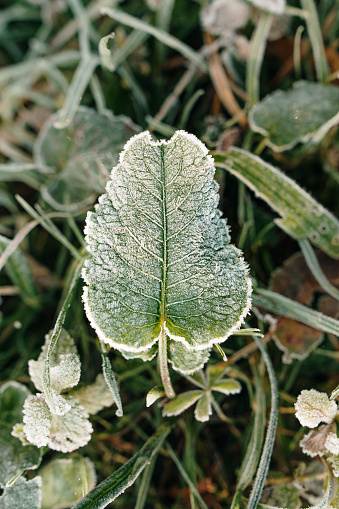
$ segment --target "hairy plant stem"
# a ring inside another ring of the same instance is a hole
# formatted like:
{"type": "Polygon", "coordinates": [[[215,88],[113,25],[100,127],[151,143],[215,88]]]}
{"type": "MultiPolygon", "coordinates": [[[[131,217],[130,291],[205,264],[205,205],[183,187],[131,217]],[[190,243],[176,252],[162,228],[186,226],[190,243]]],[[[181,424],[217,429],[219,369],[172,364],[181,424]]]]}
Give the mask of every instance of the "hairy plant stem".
{"type": "Polygon", "coordinates": [[[166,333],[162,325],[162,330],[161,335],[159,340],[159,344],[158,359],[160,372],[163,385],[165,392],[167,398],[171,399],[175,397],[175,392],[173,388],[171,383],[170,376],[168,368],[167,349],[167,344],[166,333]]]}

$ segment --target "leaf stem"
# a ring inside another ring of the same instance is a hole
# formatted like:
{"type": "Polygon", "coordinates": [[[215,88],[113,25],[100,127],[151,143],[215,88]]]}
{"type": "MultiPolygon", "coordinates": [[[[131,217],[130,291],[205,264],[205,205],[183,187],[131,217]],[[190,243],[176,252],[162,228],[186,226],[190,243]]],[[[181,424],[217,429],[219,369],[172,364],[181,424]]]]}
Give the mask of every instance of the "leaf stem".
{"type": "Polygon", "coordinates": [[[166,396],[167,398],[171,399],[175,397],[175,392],[173,388],[171,383],[170,376],[168,368],[167,349],[167,342],[166,333],[163,326],[161,325],[162,331],[159,341],[159,347],[158,358],[161,377],[166,396]]]}

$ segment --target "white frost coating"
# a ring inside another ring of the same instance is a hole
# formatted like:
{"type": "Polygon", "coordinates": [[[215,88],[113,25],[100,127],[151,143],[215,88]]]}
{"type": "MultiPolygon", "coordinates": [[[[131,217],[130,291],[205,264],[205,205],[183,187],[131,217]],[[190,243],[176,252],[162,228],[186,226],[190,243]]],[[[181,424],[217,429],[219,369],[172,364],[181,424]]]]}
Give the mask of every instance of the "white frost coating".
{"type": "Polygon", "coordinates": [[[211,388],[214,391],[216,391],[226,395],[231,395],[240,393],[242,388],[240,383],[237,380],[233,379],[224,379],[214,382],[211,388]]]}
{"type": "Polygon", "coordinates": [[[296,415],[302,426],[306,426],[310,428],[313,428],[317,426],[322,422],[329,423],[333,421],[337,412],[337,405],[334,401],[330,401],[326,393],[322,393],[314,389],[309,390],[302,390],[295,403],[296,415]]]}
{"type": "Polygon", "coordinates": [[[78,355],[74,354],[68,354],[66,355],[60,355],[60,363],[56,366],[50,368],[51,386],[55,391],[60,392],[65,389],[73,387],[79,383],[81,372],[81,364],[78,355]]]}
{"type": "Polygon", "coordinates": [[[313,457],[317,456],[322,457],[325,451],[325,446],[326,440],[332,428],[332,424],[321,425],[318,429],[311,431],[303,437],[299,444],[302,449],[303,453],[313,457]]]}
{"type": "Polygon", "coordinates": [[[339,455],[339,440],[338,436],[334,433],[329,433],[326,440],[325,445],[326,450],[331,453],[335,455],[339,455]]]}
{"type": "MultiPolygon", "coordinates": [[[[335,456],[330,455],[328,459],[331,464],[334,477],[339,477],[339,456],[335,455],[335,456]]],[[[332,505],[331,507],[333,507],[332,505]]],[[[336,505],[335,507],[337,507],[336,505]]],[[[334,507],[333,509],[335,509],[334,507]]]]}
{"type": "Polygon", "coordinates": [[[62,416],[51,414],[43,394],[38,394],[35,396],[28,396],[25,402],[23,412],[23,417],[24,425],[23,430],[26,437],[29,442],[39,447],[48,445],[52,449],[64,452],[70,452],[87,444],[90,439],[93,429],[91,424],[88,420],[88,414],[76,399],[70,397],[66,397],[70,410],[62,416]]]}
{"type": "Polygon", "coordinates": [[[210,393],[207,392],[202,395],[197,404],[194,411],[194,415],[196,420],[202,422],[207,422],[212,414],[212,409],[210,393]]]}
{"type": "Polygon", "coordinates": [[[38,394],[35,396],[28,396],[25,401],[23,409],[23,419],[24,425],[23,430],[29,442],[39,447],[45,446],[48,444],[49,436],[49,430],[52,420],[52,416],[43,394],[38,394]]]}
{"type": "Polygon", "coordinates": [[[103,374],[99,374],[96,378],[95,383],[86,386],[74,389],[70,393],[70,395],[78,400],[79,402],[89,414],[95,414],[105,407],[109,407],[113,404],[114,400],[113,396],[104,378],[103,374]]]}
{"type": "Polygon", "coordinates": [[[138,353],[146,352],[160,340],[162,325],[171,341],[182,343],[187,350],[194,352],[207,350],[217,343],[223,342],[234,332],[239,329],[251,307],[251,282],[248,276],[248,270],[239,250],[229,244],[228,227],[218,211],[218,187],[213,177],[215,169],[206,147],[193,135],[178,130],[169,141],[153,141],[149,133],[145,132],[131,138],[120,155],[119,164],[112,170],[111,181],[106,185],[107,194],[102,195],[94,213],[88,214],[85,227],[86,239],[92,258],[84,262],[83,279],[87,285],[84,289],[83,300],[88,319],[102,341],[123,352],[138,353]]]}
{"type": "Polygon", "coordinates": [[[249,0],[251,4],[255,5],[254,6],[259,8],[259,9],[267,11],[277,15],[282,14],[285,10],[286,5],[286,1],[284,0],[249,0]]]}

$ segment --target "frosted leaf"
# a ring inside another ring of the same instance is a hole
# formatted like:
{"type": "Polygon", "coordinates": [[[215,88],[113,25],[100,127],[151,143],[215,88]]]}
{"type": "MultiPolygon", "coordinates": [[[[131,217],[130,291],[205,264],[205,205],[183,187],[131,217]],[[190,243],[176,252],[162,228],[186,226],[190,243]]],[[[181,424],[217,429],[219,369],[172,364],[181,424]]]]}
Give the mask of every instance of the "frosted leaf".
{"type": "Polygon", "coordinates": [[[299,444],[302,449],[303,453],[304,453],[312,457],[318,456],[322,457],[324,453],[326,440],[332,428],[332,422],[331,424],[320,426],[318,430],[313,430],[303,437],[299,444]]]}
{"type": "Polygon", "coordinates": [[[327,394],[319,392],[314,389],[309,390],[302,390],[295,403],[296,415],[302,426],[306,426],[312,428],[318,426],[320,422],[329,423],[333,421],[337,411],[337,406],[334,401],[330,401],[327,394]]]}
{"type": "Polygon", "coordinates": [[[72,408],[64,415],[60,416],[53,415],[50,430],[50,436],[48,444],[51,449],[57,450],[65,453],[67,452],[71,452],[87,444],[90,440],[93,429],[91,424],[88,419],[89,415],[76,399],[67,396],[67,400],[72,408]]]}
{"type": "Polygon", "coordinates": [[[164,395],[164,390],[162,386],[154,386],[148,393],[146,399],[146,407],[149,407],[156,401],[164,395]]]}
{"type": "Polygon", "coordinates": [[[12,436],[18,438],[21,442],[23,446],[31,445],[30,444],[30,442],[28,441],[24,432],[24,424],[22,423],[18,423],[13,426],[11,433],[12,436]]]}
{"type": "Polygon", "coordinates": [[[249,0],[251,4],[258,8],[278,15],[283,13],[285,9],[286,4],[286,0],[249,0]]]}
{"type": "Polygon", "coordinates": [[[228,395],[236,394],[241,392],[241,385],[237,380],[229,378],[230,379],[225,379],[214,382],[214,383],[211,387],[212,390],[215,391],[228,395]]]}
{"type": "Polygon", "coordinates": [[[74,389],[69,393],[72,397],[76,398],[85,410],[90,414],[95,414],[101,410],[105,407],[109,407],[113,404],[114,400],[113,396],[102,374],[100,374],[96,377],[96,381],[92,384],[88,385],[78,388],[74,389]]]}
{"type": "Polygon", "coordinates": [[[335,477],[339,477],[339,456],[335,455],[335,456],[330,455],[328,458],[329,461],[332,467],[333,474],[335,477]]]}
{"type": "Polygon", "coordinates": [[[199,390],[192,390],[180,394],[173,399],[165,405],[163,412],[163,416],[175,416],[180,414],[191,406],[199,400],[203,394],[203,392],[199,390]]]}
{"type": "Polygon", "coordinates": [[[152,360],[157,354],[158,350],[157,345],[153,345],[150,349],[140,352],[134,353],[136,352],[123,351],[121,352],[124,358],[128,360],[137,358],[143,360],[144,362],[152,360]]]}
{"type": "Polygon", "coordinates": [[[246,3],[240,0],[215,0],[211,3],[206,5],[201,11],[201,24],[206,31],[213,35],[218,35],[232,39],[236,30],[244,26],[247,22],[250,16],[250,8],[246,3]]]}
{"type": "Polygon", "coordinates": [[[23,419],[24,423],[24,432],[29,442],[39,447],[46,446],[49,440],[50,428],[52,420],[52,415],[46,402],[44,394],[38,394],[35,396],[28,396],[24,404],[24,409],[23,411],[24,415],[23,419]]]}
{"type": "Polygon", "coordinates": [[[50,368],[51,386],[55,391],[60,392],[64,389],[73,387],[79,383],[81,372],[81,365],[80,360],[78,355],[71,353],[73,354],[61,355],[59,356],[60,362],[58,365],[50,368]]]}
{"type": "Polygon", "coordinates": [[[63,415],[52,415],[43,394],[39,394],[36,396],[29,396],[26,400],[24,407],[24,432],[28,440],[33,444],[39,447],[48,445],[52,449],[64,452],[70,452],[88,443],[93,429],[91,424],[88,420],[89,415],[76,399],[66,396],[65,399],[70,409],[63,415]]]}
{"type": "Polygon", "coordinates": [[[205,350],[223,341],[240,327],[250,308],[251,282],[247,275],[248,271],[239,250],[229,244],[228,228],[218,209],[218,186],[213,177],[215,171],[213,160],[207,153],[206,147],[194,136],[178,130],[169,141],[154,142],[147,131],[135,136],[126,145],[120,156],[120,163],[113,170],[106,194],[100,197],[95,213],[88,213],[85,232],[91,259],[86,260],[83,275],[86,285],[83,298],[87,315],[99,338],[118,350],[136,353],[149,350],[159,339],[163,329],[171,340],[179,341],[192,350],[205,350]]]}
{"type": "Polygon", "coordinates": [[[14,424],[22,421],[22,408],[25,400],[27,396],[31,394],[28,388],[24,385],[15,381],[9,381],[1,386],[0,391],[0,420],[2,423],[6,422],[10,424],[14,424]]]}
{"type": "Polygon", "coordinates": [[[169,341],[169,352],[168,359],[172,364],[173,369],[183,374],[191,374],[198,370],[202,368],[209,358],[211,349],[194,351],[187,349],[184,344],[180,343],[177,341],[169,341]]]}
{"type": "Polygon", "coordinates": [[[209,420],[210,415],[212,415],[212,411],[210,395],[209,393],[204,393],[196,405],[194,413],[195,419],[201,422],[205,422],[209,420]]]}
{"type": "MultiPolygon", "coordinates": [[[[66,330],[62,329],[57,342],[50,355],[50,360],[51,374],[53,367],[57,366],[62,362],[66,355],[70,354],[77,355],[77,350],[73,340],[66,330]]],[[[37,360],[29,360],[28,364],[29,368],[29,374],[38,391],[44,391],[42,379],[44,364],[48,347],[50,341],[51,333],[50,333],[45,336],[45,343],[37,360]]],[[[72,385],[68,387],[74,386],[72,385]]]]}
{"type": "Polygon", "coordinates": [[[338,436],[334,433],[329,433],[326,440],[325,447],[327,451],[335,455],[339,455],[339,440],[338,436]]]}
{"type": "Polygon", "coordinates": [[[42,509],[62,509],[72,506],[85,495],[84,490],[91,490],[96,485],[96,477],[94,465],[88,458],[84,458],[80,456],[73,456],[72,458],[62,459],[56,459],[51,461],[43,468],[39,472],[42,479],[42,509]]]}
{"type": "Polygon", "coordinates": [[[6,487],[0,499],[0,509],[40,509],[42,496],[41,491],[41,477],[38,476],[31,480],[27,480],[22,476],[17,479],[15,483],[10,486],[6,487]]]}

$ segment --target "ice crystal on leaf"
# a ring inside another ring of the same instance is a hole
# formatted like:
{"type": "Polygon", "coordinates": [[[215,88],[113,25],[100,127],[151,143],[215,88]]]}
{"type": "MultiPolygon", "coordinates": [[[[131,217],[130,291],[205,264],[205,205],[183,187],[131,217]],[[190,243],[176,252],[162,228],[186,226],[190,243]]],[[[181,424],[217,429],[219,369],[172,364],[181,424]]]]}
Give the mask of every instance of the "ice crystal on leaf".
{"type": "Polygon", "coordinates": [[[240,327],[250,308],[251,284],[246,266],[238,249],[229,243],[228,228],[218,209],[218,186],[214,179],[214,163],[205,146],[195,136],[178,130],[169,141],[153,141],[149,133],[144,132],[131,138],[121,155],[119,164],[112,170],[111,179],[106,187],[107,193],[101,196],[94,212],[88,212],[85,231],[88,248],[93,257],[86,261],[83,275],[86,285],[83,298],[87,315],[99,338],[128,357],[143,357],[145,361],[156,353],[158,343],[167,338],[166,352],[175,369],[181,372],[192,372],[200,368],[207,361],[210,347],[222,342],[240,327]]]}
{"type": "Polygon", "coordinates": [[[320,422],[328,423],[332,422],[337,412],[337,405],[334,401],[330,401],[326,393],[322,393],[314,389],[309,390],[302,390],[295,403],[296,415],[302,426],[306,426],[310,428],[314,428],[320,424],[320,422]]]}
{"type": "Polygon", "coordinates": [[[339,455],[339,439],[336,433],[329,433],[326,440],[325,447],[327,451],[335,455],[339,455]]]}
{"type": "Polygon", "coordinates": [[[80,403],[89,414],[96,414],[105,407],[108,407],[112,405],[114,401],[112,394],[108,387],[103,375],[99,374],[93,384],[87,385],[70,391],[70,395],[78,400],[80,403]]]}

